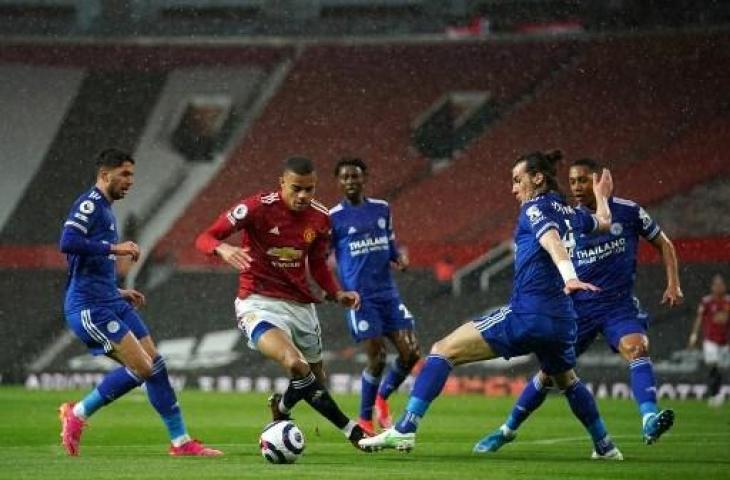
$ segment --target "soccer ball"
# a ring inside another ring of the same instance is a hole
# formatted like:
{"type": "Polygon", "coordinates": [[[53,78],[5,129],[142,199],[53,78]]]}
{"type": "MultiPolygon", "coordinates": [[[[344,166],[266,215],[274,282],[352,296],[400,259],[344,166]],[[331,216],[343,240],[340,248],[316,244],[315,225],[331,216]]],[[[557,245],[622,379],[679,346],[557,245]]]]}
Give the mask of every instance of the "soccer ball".
{"type": "Polygon", "coordinates": [[[259,442],[260,450],[263,457],[270,462],[276,464],[284,464],[293,463],[299,458],[303,451],[305,446],[304,436],[300,429],[293,422],[286,420],[269,423],[262,431],[259,442]]]}

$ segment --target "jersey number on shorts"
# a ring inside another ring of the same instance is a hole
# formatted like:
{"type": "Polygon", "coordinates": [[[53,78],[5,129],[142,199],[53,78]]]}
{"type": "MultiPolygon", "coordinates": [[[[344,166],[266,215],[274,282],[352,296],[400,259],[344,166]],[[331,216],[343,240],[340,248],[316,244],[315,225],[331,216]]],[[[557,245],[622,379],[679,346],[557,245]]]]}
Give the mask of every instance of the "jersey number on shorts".
{"type": "Polygon", "coordinates": [[[401,303],[398,308],[403,314],[403,318],[405,319],[409,319],[414,317],[404,304],[401,303]]]}

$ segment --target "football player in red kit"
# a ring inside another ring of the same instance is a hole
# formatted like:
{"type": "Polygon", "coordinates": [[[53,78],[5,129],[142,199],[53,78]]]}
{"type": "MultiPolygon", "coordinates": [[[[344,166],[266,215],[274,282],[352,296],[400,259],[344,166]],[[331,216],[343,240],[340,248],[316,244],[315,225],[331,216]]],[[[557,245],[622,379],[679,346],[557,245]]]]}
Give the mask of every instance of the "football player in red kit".
{"type": "Polygon", "coordinates": [[[357,309],[361,303],[357,292],[343,291],[326,264],[330,237],[330,222],[327,208],[313,200],[317,178],[312,162],[306,157],[292,157],[286,160],[278,191],[261,193],[242,199],[232,208],[222,213],[216,221],[196,239],[196,247],[205,254],[216,255],[239,271],[239,288],[235,306],[238,325],[248,339],[249,345],[284,368],[291,380],[285,394],[274,394],[269,400],[274,420],[287,419],[293,407],[301,400],[305,401],[337,427],[358,449],[358,441],[365,436],[361,427],[342,412],[325,387],[325,376],[322,361],[321,331],[314,304],[320,301],[310,290],[307,280],[307,270],[325,292],[327,298],[347,308],[357,309]],[[237,231],[242,231],[240,247],[222,241],[237,231]]]}

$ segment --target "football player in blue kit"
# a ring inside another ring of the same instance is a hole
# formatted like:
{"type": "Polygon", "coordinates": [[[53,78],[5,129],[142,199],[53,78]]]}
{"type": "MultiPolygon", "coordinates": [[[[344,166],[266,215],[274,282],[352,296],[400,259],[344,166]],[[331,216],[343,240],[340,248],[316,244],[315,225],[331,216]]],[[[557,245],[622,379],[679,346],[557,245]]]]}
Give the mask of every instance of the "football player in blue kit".
{"type": "Polygon", "coordinates": [[[558,152],[535,152],[518,158],[512,169],[512,191],[521,206],[514,235],[516,249],[513,291],[508,305],[461,326],[434,344],[423,368],[417,378],[404,413],[393,427],[374,437],[360,440],[362,446],[374,449],[389,448],[408,451],[415,446],[415,433],[430,404],[440,393],[453,367],[464,364],[501,357],[505,358],[534,353],[542,368],[563,392],[573,412],[590,434],[593,444],[592,458],[622,460],[623,456],[609,436],[591,393],[578,378],[574,370],[575,358],[576,315],[569,294],[581,291],[598,291],[597,287],[579,279],[566,248],[572,247],[574,235],[608,230],[612,222],[607,200],[613,187],[610,172],[604,170],[599,181],[597,174],[592,176],[598,206],[595,214],[573,208],[566,204],[558,189],[556,176],[556,162],[563,156],[558,152]]]}
{"type": "MultiPolygon", "coordinates": [[[[628,362],[632,389],[642,420],[643,439],[646,444],[652,444],[674,424],[673,410],[658,410],[656,394],[656,383],[650,358],[647,331],[648,316],[641,310],[633,294],[636,271],[636,258],[640,237],[646,238],[661,254],[666,271],[667,285],[661,302],[673,306],[683,303],[683,296],[680,286],[676,253],[670,240],[643,208],[631,201],[611,196],[609,204],[613,220],[609,231],[597,236],[577,235],[571,255],[573,263],[580,278],[599,287],[600,291],[579,291],[572,296],[578,319],[576,355],[582,355],[600,332],[611,348],[628,362]]],[[[479,453],[494,452],[515,438],[517,429],[543,402],[552,383],[547,374],[542,370],[529,381],[504,424],[496,431],[486,436],[473,449],[479,453]]],[[[590,159],[580,159],[571,164],[569,175],[571,192],[580,210],[590,212],[596,210],[596,199],[590,179],[592,174],[600,170],[597,163],[590,159]]]]}
{"type": "Polygon", "coordinates": [[[139,247],[132,241],[119,242],[112,203],[125,197],[134,182],[134,159],[128,153],[115,149],[105,149],[96,158],[97,175],[95,186],[78,197],[74,202],[64,223],[60,244],[60,250],[68,256],[68,278],[64,306],[67,325],[94,355],[105,355],[118,362],[120,366],[106,374],[96,388],[80,401],[63,403],[59,409],[62,445],[70,456],[79,455],[80,440],[88,418],[98,410],[144,383],[150,403],[158,412],[167,428],[171,443],[169,454],[175,456],[220,456],[222,452],[205,446],[188,434],[175,393],[170,383],[164,360],[157,352],[149,331],[136,309],[145,303],[144,295],[133,289],[118,289],[116,282],[116,257],[130,257],[135,262],[140,254],[139,247]]]}
{"type": "Polygon", "coordinates": [[[362,301],[359,311],[350,310],[347,315],[347,324],[355,341],[362,344],[367,356],[367,365],[363,371],[361,379],[361,397],[359,423],[368,433],[373,434],[373,409],[375,409],[377,423],[384,428],[392,426],[387,399],[403,382],[420,357],[419,347],[414,332],[414,318],[402,301],[391,274],[391,266],[403,271],[409,264],[405,254],[399,250],[395,242],[390,207],[386,201],[364,196],[364,188],[367,178],[367,167],[364,161],[358,158],[343,158],[336,164],[335,175],[345,198],[330,210],[332,225],[332,244],[337,262],[339,277],[345,289],[358,291],[362,301]],[[395,347],[398,354],[385,375],[386,359],[386,337],[395,347]]]}

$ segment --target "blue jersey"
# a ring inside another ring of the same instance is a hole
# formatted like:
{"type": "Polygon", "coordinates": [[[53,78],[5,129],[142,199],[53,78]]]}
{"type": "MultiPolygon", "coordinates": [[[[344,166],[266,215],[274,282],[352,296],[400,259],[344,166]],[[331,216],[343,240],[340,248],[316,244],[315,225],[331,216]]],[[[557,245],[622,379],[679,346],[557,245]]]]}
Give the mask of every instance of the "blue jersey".
{"type": "Polygon", "coordinates": [[[575,317],[572,301],[563,291],[564,282],[549,254],[539,243],[539,239],[551,229],[557,230],[569,251],[573,246],[575,233],[587,234],[597,229],[597,222],[590,213],[575,209],[567,204],[559,194],[551,192],[539,196],[527,202],[521,207],[514,235],[515,249],[515,271],[512,296],[510,302],[511,310],[517,313],[535,313],[556,317],[575,317]]]}
{"type": "Polygon", "coordinates": [[[76,198],[63,226],[62,244],[71,236],[84,250],[88,250],[87,254],[74,253],[67,254],[68,268],[68,280],[64,308],[68,313],[87,307],[121,299],[116,282],[115,256],[110,253],[110,247],[118,242],[116,221],[110,203],[96,187],[76,198]]]}
{"type": "Polygon", "coordinates": [[[397,290],[393,281],[390,269],[390,263],[398,258],[399,253],[396,247],[389,205],[385,200],[366,198],[360,205],[354,205],[346,200],[337,205],[330,210],[332,233],[332,243],[337,261],[339,278],[345,290],[356,290],[362,298],[389,297],[397,294],[397,290]]]}
{"type": "MultiPolygon", "coordinates": [[[[601,288],[600,292],[579,291],[573,297],[577,309],[582,316],[584,309],[590,309],[591,305],[599,307],[596,303],[602,304],[619,301],[632,302],[636,271],[636,259],[640,236],[650,241],[657,237],[661,231],[659,227],[643,208],[631,201],[614,197],[608,199],[612,217],[610,232],[598,235],[577,235],[575,248],[572,253],[572,259],[578,275],[581,280],[591,283],[601,288]]],[[[581,210],[588,212],[588,208],[580,207],[581,210]]]]}

